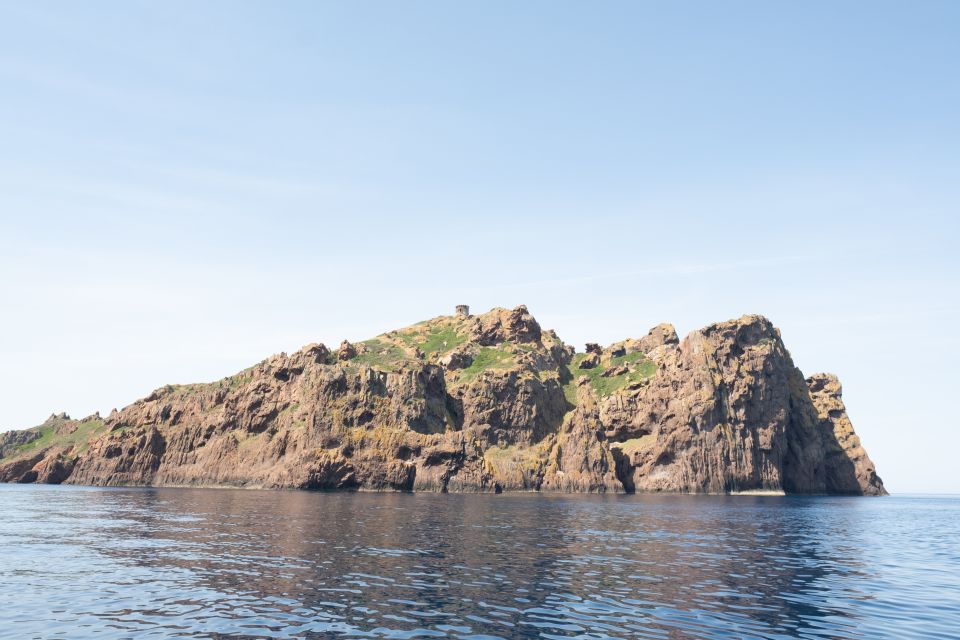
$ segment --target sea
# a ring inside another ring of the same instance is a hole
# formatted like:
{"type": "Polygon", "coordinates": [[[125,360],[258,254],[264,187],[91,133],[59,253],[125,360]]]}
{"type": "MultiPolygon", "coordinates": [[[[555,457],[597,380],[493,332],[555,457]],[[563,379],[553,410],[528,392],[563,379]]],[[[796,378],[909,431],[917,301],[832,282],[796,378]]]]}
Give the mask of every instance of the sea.
{"type": "Polygon", "coordinates": [[[916,639],[960,638],[960,498],[951,496],[829,497],[759,496],[334,493],[249,490],[0,485],[0,637],[5,638],[653,638],[813,638],[916,639]]]}

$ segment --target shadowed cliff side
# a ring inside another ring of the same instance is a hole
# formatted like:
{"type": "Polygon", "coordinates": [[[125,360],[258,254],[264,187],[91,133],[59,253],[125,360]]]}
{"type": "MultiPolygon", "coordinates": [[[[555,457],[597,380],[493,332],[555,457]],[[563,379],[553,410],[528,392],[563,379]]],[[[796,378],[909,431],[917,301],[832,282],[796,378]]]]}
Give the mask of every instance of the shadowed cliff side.
{"type": "Polygon", "coordinates": [[[812,402],[817,412],[818,426],[823,444],[826,475],[826,491],[830,493],[860,495],[887,495],[882,482],[877,474],[873,463],[867,454],[854,430],[841,397],[843,388],[834,374],[820,373],[812,376],[806,380],[812,402]]]}
{"type": "Polygon", "coordinates": [[[792,362],[776,328],[762,316],[747,316],[692,332],[681,341],[671,325],[658,325],[645,336],[578,353],[536,322],[524,306],[471,316],[465,312],[439,317],[356,344],[345,342],[335,351],[314,343],[291,355],[281,354],[215,383],[166,386],[103,420],[98,415],[76,422],[61,415],[34,429],[0,434],[0,481],[107,485],[171,485],[439,491],[651,491],[717,493],[760,490],[799,493],[884,494],[883,486],[847,417],[836,378],[823,373],[806,380],[792,362]]]}

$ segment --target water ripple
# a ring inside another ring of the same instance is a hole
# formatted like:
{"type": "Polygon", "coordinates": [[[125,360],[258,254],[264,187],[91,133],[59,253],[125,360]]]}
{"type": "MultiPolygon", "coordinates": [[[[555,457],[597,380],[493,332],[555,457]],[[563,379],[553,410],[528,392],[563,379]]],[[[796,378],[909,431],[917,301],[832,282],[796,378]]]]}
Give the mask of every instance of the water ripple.
{"type": "Polygon", "coordinates": [[[355,494],[155,489],[98,489],[71,487],[0,486],[0,638],[164,637],[527,638],[957,638],[960,621],[960,499],[922,497],[873,499],[647,496],[588,497],[355,494]]]}

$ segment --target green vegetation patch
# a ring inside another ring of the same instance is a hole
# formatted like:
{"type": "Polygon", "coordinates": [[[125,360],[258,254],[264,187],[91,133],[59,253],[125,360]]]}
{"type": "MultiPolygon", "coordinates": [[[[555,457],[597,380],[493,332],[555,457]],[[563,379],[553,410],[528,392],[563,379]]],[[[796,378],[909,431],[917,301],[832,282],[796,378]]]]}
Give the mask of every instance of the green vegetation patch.
{"type": "Polygon", "coordinates": [[[56,434],[56,428],[61,425],[46,423],[34,429],[40,433],[40,437],[29,442],[19,445],[14,449],[19,453],[42,449],[52,444],[56,434]]]}
{"type": "Polygon", "coordinates": [[[642,353],[635,352],[611,358],[590,369],[580,369],[579,364],[586,358],[587,354],[576,354],[566,371],[561,370],[561,379],[566,399],[572,404],[576,404],[576,387],[577,379],[581,376],[587,376],[591,385],[599,397],[605,397],[613,394],[630,384],[652,377],[657,371],[657,364],[650,360],[642,353]],[[624,365],[628,371],[614,376],[604,376],[607,371],[624,365]]]}
{"type": "Polygon", "coordinates": [[[566,401],[571,405],[576,406],[577,402],[577,387],[576,383],[579,371],[576,366],[582,358],[582,354],[577,354],[569,366],[560,367],[558,371],[558,378],[561,385],[566,401]]]}
{"type": "Polygon", "coordinates": [[[466,337],[459,334],[455,327],[450,326],[444,327],[433,327],[423,338],[423,341],[416,343],[423,353],[427,355],[435,353],[447,353],[466,341],[466,337]]]}
{"type": "Polygon", "coordinates": [[[16,455],[34,451],[38,451],[51,446],[78,446],[79,451],[85,450],[90,439],[106,430],[106,426],[102,420],[95,418],[90,418],[79,423],[73,433],[57,433],[57,430],[66,424],[64,421],[50,422],[35,428],[41,434],[39,438],[16,447],[16,455]]]}
{"type": "Polygon", "coordinates": [[[106,431],[106,426],[102,420],[96,419],[82,421],[75,432],[66,436],[67,440],[72,444],[77,444],[79,451],[83,451],[87,449],[89,445],[89,441],[98,435],[106,431]]]}
{"type": "Polygon", "coordinates": [[[427,356],[434,354],[445,354],[467,341],[468,337],[460,333],[462,327],[457,323],[448,319],[423,322],[398,332],[387,333],[384,337],[397,339],[410,348],[418,348],[427,356]]]}
{"type": "Polygon", "coordinates": [[[365,347],[363,351],[349,361],[353,364],[363,365],[377,369],[390,371],[398,369],[412,361],[410,355],[401,347],[394,343],[379,339],[372,339],[359,343],[365,347]]]}
{"type": "Polygon", "coordinates": [[[244,371],[224,379],[224,381],[231,390],[236,389],[250,383],[253,378],[252,373],[248,373],[248,369],[244,371]]]}
{"type": "Polygon", "coordinates": [[[168,385],[171,395],[175,395],[182,398],[193,396],[205,390],[209,385],[202,383],[193,383],[189,384],[176,384],[168,385]]]}
{"type": "Polygon", "coordinates": [[[482,347],[469,367],[463,370],[460,375],[460,379],[465,382],[472,380],[484,371],[495,369],[508,369],[515,365],[515,360],[513,354],[508,351],[494,347],[482,347]]]}

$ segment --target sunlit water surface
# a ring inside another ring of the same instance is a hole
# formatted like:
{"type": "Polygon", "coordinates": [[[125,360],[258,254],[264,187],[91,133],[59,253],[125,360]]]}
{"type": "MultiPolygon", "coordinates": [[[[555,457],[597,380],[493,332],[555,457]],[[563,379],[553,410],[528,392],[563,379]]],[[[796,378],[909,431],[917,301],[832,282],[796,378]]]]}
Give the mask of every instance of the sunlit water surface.
{"type": "Polygon", "coordinates": [[[163,637],[744,638],[960,638],[960,499],[939,497],[839,498],[369,494],[167,489],[114,489],[0,485],[0,637],[163,637]]]}

